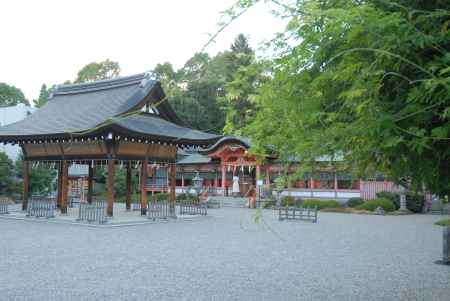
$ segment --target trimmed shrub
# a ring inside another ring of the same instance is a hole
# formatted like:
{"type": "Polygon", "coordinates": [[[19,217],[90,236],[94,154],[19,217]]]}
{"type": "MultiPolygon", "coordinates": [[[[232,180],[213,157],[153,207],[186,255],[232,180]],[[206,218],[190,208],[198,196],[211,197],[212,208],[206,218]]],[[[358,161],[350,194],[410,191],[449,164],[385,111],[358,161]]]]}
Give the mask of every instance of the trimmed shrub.
{"type": "Polygon", "coordinates": [[[406,198],[407,208],[411,211],[415,213],[421,213],[425,202],[425,198],[423,195],[419,194],[410,194],[412,193],[408,194],[407,193],[406,198]]]}
{"type": "Polygon", "coordinates": [[[167,193],[158,193],[154,195],[156,196],[155,197],[156,201],[161,201],[170,199],[169,198],[169,194],[167,193]]]}
{"type": "Polygon", "coordinates": [[[294,197],[290,196],[285,196],[281,198],[280,206],[281,205],[282,207],[291,206],[295,206],[302,201],[300,200],[296,200],[294,197]]]}
{"type": "Polygon", "coordinates": [[[331,208],[336,208],[340,207],[337,201],[333,200],[322,200],[310,199],[306,199],[308,200],[304,200],[302,204],[302,207],[313,207],[317,206],[318,209],[331,208]]]}
{"type": "Polygon", "coordinates": [[[187,195],[185,193],[181,193],[176,196],[176,200],[185,200],[187,199],[187,195]]]}
{"type": "Polygon", "coordinates": [[[274,204],[277,202],[273,201],[268,201],[264,202],[262,207],[265,209],[271,208],[276,205],[274,204]]]}
{"type": "Polygon", "coordinates": [[[390,200],[389,199],[377,198],[379,199],[375,199],[369,200],[362,204],[356,207],[356,209],[359,209],[373,211],[378,207],[382,207],[386,212],[391,212],[396,210],[394,203],[390,200]]]}
{"type": "Polygon", "coordinates": [[[398,193],[391,192],[385,191],[380,192],[376,193],[377,198],[386,199],[390,200],[394,205],[395,206],[395,210],[398,210],[400,207],[400,194],[398,193]]]}
{"type": "Polygon", "coordinates": [[[358,206],[364,203],[364,201],[363,199],[358,197],[353,197],[355,198],[349,198],[346,204],[347,206],[348,207],[353,208],[358,206]]]}

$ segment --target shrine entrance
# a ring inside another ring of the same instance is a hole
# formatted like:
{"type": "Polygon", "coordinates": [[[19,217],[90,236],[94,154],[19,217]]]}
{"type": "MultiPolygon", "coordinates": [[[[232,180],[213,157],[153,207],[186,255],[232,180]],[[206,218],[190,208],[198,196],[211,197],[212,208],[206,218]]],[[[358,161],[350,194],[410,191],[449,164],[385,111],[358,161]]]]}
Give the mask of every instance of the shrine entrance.
{"type": "Polygon", "coordinates": [[[246,197],[250,189],[254,188],[260,172],[260,167],[257,163],[255,155],[248,154],[247,150],[249,146],[242,141],[234,138],[230,138],[220,141],[210,149],[208,151],[208,155],[211,159],[220,161],[223,195],[227,196],[246,197]]]}

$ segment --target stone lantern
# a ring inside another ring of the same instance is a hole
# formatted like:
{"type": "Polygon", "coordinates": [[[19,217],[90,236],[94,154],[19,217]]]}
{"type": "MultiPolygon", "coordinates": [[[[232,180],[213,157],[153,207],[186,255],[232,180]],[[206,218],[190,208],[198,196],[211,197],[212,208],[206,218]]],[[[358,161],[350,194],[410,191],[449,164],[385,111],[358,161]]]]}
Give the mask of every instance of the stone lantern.
{"type": "Polygon", "coordinates": [[[197,171],[195,176],[192,181],[193,181],[194,188],[197,194],[197,196],[199,195],[203,187],[203,177],[202,179],[199,175],[199,172],[197,171]]]}

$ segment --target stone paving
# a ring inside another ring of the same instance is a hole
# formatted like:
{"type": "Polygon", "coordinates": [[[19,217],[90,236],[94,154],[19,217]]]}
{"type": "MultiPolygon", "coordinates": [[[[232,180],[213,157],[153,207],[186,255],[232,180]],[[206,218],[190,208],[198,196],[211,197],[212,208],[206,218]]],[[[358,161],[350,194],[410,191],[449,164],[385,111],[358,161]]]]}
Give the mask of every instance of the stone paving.
{"type": "Polygon", "coordinates": [[[278,221],[271,210],[264,211],[264,220],[256,225],[253,220],[254,210],[231,208],[209,209],[210,218],[180,223],[176,221],[164,223],[139,225],[128,227],[94,228],[75,225],[0,219],[0,300],[441,300],[448,300],[450,293],[450,267],[433,263],[442,257],[442,228],[432,225],[441,216],[423,215],[397,216],[373,216],[320,213],[318,223],[278,221]]]}

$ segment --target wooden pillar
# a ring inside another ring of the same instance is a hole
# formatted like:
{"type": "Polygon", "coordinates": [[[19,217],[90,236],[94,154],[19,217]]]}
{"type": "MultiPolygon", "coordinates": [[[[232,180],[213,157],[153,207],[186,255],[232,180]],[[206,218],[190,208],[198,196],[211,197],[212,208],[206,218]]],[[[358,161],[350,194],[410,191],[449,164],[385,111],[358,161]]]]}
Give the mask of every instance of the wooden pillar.
{"type": "Polygon", "coordinates": [[[62,214],[67,214],[67,210],[68,190],[68,162],[64,160],[62,161],[61,172],[61,192],[60,209],[62,214]]]}
{"type": "Polygon", "coordinates": [[[113,212],[114,194],[114,182],[115,164],[114,159],[110,158],[106,161],[108,161],[107,174],[107,194],[106,198],[107,204],[107,215],[111,217],[113,216],[113,212]]]}
{"type": "Polygon", "coordinates": [[[169,198],[170,206],[170,210],[173,215],[175,215],[175,211],[176,193],[176,165],[175,163],[171,163],[169,169],[169,177],[170,191],[169,198]]]}
{"type": "Polygon", "coordinates": [[[338,196],[338,184],[337,173],[335,170],[334,175],[334,189],[335,197],[337,200],[338,196]]]}
{"type": "Polygon", "coordinates": [[[131,162],[128,161],[126,168],[126,210],[131,210],[131,206],[132,190],[132,173],[131,162]]]}
{"type": "Polygon", "coordinates": [[[184,173],[182,170],[181,177],[181,185],[183,189],[184,192],[185,183],[184,178],[184,173]]]}
{"type": "Polygon", "coordinates": [[[335,171],[334,176],[334,190],[338,190],[338,181],[337,174],[335,171]]]}
{"type": "Polygon", "coordinates": [[[147,189],[146,187],[147,175],[148,161],[146,157],[141,163],[141,176],[140,181],[141,199],[140,197],[141,205],[141,215],[146,215],[147,209],[147,189]]]}
{"type": "Polygon", "coordinates": [[[88,190],[87,201],[88,203],[92,203],[93,187],[94,168],[94,167],[92,164],[92,162],[89,163],[88,172],[88,190]]]}
{"type": "Polygon", "coordinates": [[[30,170],[29,165],[29,161],[25,160],[23,162],[23,195],[22,206],[22,210],[27,210],[28,205],[29,191],[29,176],[30,170]]]}
{"type": "Polygon", "coordinates": [[[270,186],[270,166],[267,166],[266,169],[266,185],[269,186],[270,186]]]}
{"type": "Polygon", "coordinates": [[[226,196],[226,166],[224,165],[222,165],[222,182],[223,196],[226,196]]]}
{"type": "Polygon", "coordinates": [[[58,168],[57,189],[57,207],[59,208],[61,207],[62,191],[62,162],[61,160],[58,164],[58,168]]]}

